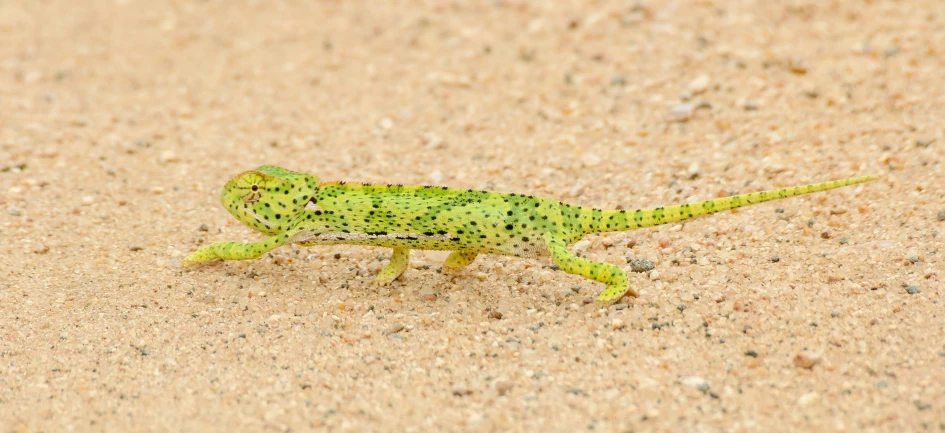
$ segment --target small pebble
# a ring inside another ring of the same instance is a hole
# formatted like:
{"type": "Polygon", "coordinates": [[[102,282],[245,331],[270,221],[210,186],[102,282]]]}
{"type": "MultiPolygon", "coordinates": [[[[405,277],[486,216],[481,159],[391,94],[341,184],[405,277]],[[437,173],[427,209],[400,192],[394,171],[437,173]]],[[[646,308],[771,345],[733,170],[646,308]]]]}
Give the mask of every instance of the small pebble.
{"type": "Polygon", "coordinates": [[[683,385],[697,388],[701,388],[708,387],[708,382],[704,379],[700,377],[696,376],[684,376],[680,378],[680,383],[683,385]]]}
{"type": "Polygon", "coordinates": [[[42,244],[38,244],[33,248],[32,252],[38,254],[44,254],[48,253],[50,249],[48,245],[42,244]]]}
{"type": "Polygon", "coordinates": [[[434,288],[429,286],[424,286],[419,292],[420,299],[426,302],[432,302],[437,299],[436,292],[434,288]]]}
{"type": "Polygon", "coordinates": [[[384,335],[396,334],[404,330],[405,328],[403,324],[396,324],[392,325],[384,330],[384,335]]]}
{"type": "Polygon", "coordinates": [[[925,148],[929,147],[929,146],[937,140],[933,139],[917,139],[915,143],[918,147],[925,148]]]}
{"type": "Polygon", "coordinates": [[[945,221],[945,210],[942,210],[938,212],[937,217],[936,216],[937,221],[941,222],[945,221]]]}
{"type": "Polygon", "coordinates": [[[770,259],[772,263],[777,263],[780,261],[780,257],[777,255],[775,255],[770,258],[770,259]]]}
{"type": "Polygon", "coordinates": [[[670,122],[676,122],[681,123],[686,122],[691,119],[695,109],[695,105],[690,103],[681,104],[671,107],[667,116],[667,120],[670,122]]]}
{"type": "Polygon", "coordinates": [[[141,246],[135,245],[133,245],[129,247],[129,250],[134,252],[143,250],[144,248],[141,246]]]}
{"type": "Polygon", "coordinates": [[[652,261],[644,258],[634,258],[630,262],[631,271],[639,273],[646,272],[653,270],[655,266],[652,261]]]}
{"type": "Polygon", "coordinates": [[[700,165],[697,161],[693,161],[690,165],[687,170],[688,175],[690,179],[694,179],[698,177],[700,172],[700,165]]]}
{"type": "Polygon", "coordinates": [[[743,353],[745,354],[743,355],[751,357],[756,358],[758,357],[758,353],[754,350],[749,350],[743,353]]]}
{"type": "Polygon", "coordinates": [[[799,75],[803,75],[807,73],[809,68],[808,67],[806,60],[797,58],[795,59],[791,59],[788,63],[788,69],[793,73],[799,75]]]}
{"type": "Polygon", "coordinates": [[[921,291],[919,287],[914,285],[910,285],[906,288],[906,292],[911,295],[914,295],[920,293],[921,291]]]}
{"type": "Polygon", "coordinates": [[[703,93],[707,90],[710,83],[710,78],[706,74],[700,75],[688,83],[688,90],[694,94],[699,94],[703,93]]]}
{"type": "Polygon", "coordinates": [[[206,232],[209,230],[209,226],[206,224],[201,224],[198,229],[198,231],[206,232]]]}
{"type": "Polygon", "coordinates": [[[14,216],[20,216],[21,214],[22,213],[18,210],[16,209],[12,209],[9,211],[9,215],[14,216]]]}
{"type": "Polygon", "coordinates": [[[161,163],[169,163],[176,162],[179,160],[177,156],[173,151],[169,150],[164,150],[166,151],[163,151],[159,158],[161,163]]]}
{"type": "Polygon", "coordinates": [[[804,394],[797,401],[798,405],[803,406],[808,406],[816,402],[819,398],[819,394],[813,391],[804,394]]]}
{"type": "Polygon", "coordinates": [[[488,313],[488,317],[489,319],[500,320],[503,318],[503,313],[500,312],[495,310],[493,310],[488,313]]]}
{"type": "Polygon", "coordinates": [[[814,352],[808,350],[804,350],[799,353],[794,357],[793,362],[795,366],[801,368],[810,369],[821,361],[822,357],[818,354],[814,352]]]}
{"type": "Polygon", "coordinates": [[[506,380],[497,380],[494,385],[497,392],[499,396],[503,396],[509,393],[513,387],[513,382],[506,380]]]}
{"type": "Polygon", "coordinates": [[[626,324],[620,319],[616,318],[612,320],[611,325],[612,329],[617,330],[621,330],[626,328],[626,324]]]}
{"type": "Polygon", "coordinates": [[[743,108],[746,111],[755,111],[759,109],[760,109],[760,103],[757,101],[753,100],[749,100],[744,103],[743,108]]]}
{"type": "Polygon", "coordinates": [[[828,231],[824,231],[821,233],[821,237],[824,239],[829,239],[831,236],[829,232],[828,231]]]}

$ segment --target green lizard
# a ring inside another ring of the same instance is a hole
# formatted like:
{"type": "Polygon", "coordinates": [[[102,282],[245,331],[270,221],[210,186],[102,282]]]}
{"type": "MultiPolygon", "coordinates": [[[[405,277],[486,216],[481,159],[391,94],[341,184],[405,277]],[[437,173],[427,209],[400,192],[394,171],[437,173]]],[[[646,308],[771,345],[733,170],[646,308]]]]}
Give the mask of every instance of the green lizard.
{"type": "Polygon", "coordinates": [[[625,271],[616,265],[588,260],[571,253],[567,247],[587,234],[628,230],[670,223],[761,202],[840,187],[872,180],[877,176],[864,176],[802,186],[776,189],[678,205],[635,210],[609,210],[584,207],[528,195],[429,186],[366,184],[338,182],[320,183],[317,177],[274,166],[262,166],[237,175],[226,184],[221,194],[222,205],[243,224],[270,237],[257,243],[221,242],[202,247],[181,261],[182,267],[214,259],[234,260],[255,258],[283,244],[313,245],[346,244],[380,246],[394,249],[390,262],[377,276],[377,283],[388,284],[405,271],[411,249],[452,251],[443,264],[443,271],[451,272],[469,264],[481,253],[529,257],[551,257],[559,269],[607,284],[597,302],[607,305],[627,294],[636,296],[625,271]]]}

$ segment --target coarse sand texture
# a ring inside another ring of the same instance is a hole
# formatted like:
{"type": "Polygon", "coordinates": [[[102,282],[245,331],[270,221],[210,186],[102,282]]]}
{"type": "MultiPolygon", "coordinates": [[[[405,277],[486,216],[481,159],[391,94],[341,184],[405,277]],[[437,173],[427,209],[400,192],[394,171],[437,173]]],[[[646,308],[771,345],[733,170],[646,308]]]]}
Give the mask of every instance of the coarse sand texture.
{"type": "Polygon", "coordinates": [[[945,432],[945,26],[942,1],[494,0],[381,1],[9,0],[0,8],[0,432],[945,432]]]}

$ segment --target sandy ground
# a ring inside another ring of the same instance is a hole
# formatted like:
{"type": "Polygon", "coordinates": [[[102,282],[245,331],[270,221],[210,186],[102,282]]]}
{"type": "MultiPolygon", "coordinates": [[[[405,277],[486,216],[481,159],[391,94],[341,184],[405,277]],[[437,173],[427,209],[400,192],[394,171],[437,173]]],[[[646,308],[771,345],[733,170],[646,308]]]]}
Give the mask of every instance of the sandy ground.
{"type": "Polygon", "coordinates": [[[945,165],[945,5],[938,0],[866,1],[414,2],[18,1],[0,4],[0,432],[117,431],[945,431],[945,165]],[[327,180],[436,184],[537,194],[590,206],[639,208],[872,173],[879,181],[651,229],[589,237],[574,248],[585,256],[629,267],[629,258],[648,258],[656,269],[630,275],[642,295],[621,310],[584,304],[602,285],[551,269],[549,261],[483,256],[458,277],[437,272],[443,253],[415,254],[410,270],[388,290],[371,287],[372,276],[385,264],[390,251],[365,247],[284,247],[256,261],[219,263],[183,273],[177,266],[183,255],[210,241],[259,239],[225,212],[216,198],[226,179],[265,162],[313,173],[327,180]]]}

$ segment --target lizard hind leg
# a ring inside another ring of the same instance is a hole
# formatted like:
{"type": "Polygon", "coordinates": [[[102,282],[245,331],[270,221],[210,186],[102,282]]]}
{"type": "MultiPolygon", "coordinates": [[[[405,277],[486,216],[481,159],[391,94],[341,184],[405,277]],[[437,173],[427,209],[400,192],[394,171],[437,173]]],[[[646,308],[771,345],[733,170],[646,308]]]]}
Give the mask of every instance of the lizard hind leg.
{"type": "Polygon", "coordinates": [[[474,261],[478,254],[477,252],[465,251],[456,250],[458,251],[452,251],[446,259],[442,266],[442,271],[445,273],[457,273],[461,268],[470,264],[474,261]]]}
{"type": "Polygon", "coordinates": [[[404,273],[408,265],[410,249],[408,248],[394,248],[392,256],[388,265],[383,268],[376,278],[376,283],[382,286],[390,283],[404,273]]]}
{"type": "Polygon", "coordinates": [[[546,242],[553,260],[563,271],[595,280],[607,285],[597,298],[597,305],[610,305],[626,294],[636,297],[638,295],[636,291],[629,283],[628,276],[624,270],[614,264],[592,261],[579,257],[568,250],[566,244],[558,239],[548,238],[546,242]]]}

